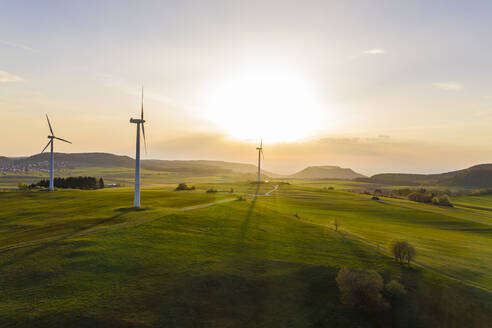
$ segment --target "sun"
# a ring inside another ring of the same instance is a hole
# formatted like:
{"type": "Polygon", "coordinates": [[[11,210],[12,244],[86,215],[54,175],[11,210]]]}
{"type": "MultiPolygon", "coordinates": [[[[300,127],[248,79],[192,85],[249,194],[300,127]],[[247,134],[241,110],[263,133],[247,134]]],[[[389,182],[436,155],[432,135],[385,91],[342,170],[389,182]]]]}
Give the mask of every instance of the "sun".
{"type": "Polygon", "coordinates": [[[215,83],[206,92],[203,108],[203,112],[206,118],[227,134],[235,138],[243,140],[256,140],[262,138],[269,143],[298,141],[307,137],[314,135],[324,128],[326,116],[326,110],[316,101],[313,91],[308,82],[297,75],[284,71],[276,71],[263,69],[259,71],[249,71],[240,73],[215,83]]]}

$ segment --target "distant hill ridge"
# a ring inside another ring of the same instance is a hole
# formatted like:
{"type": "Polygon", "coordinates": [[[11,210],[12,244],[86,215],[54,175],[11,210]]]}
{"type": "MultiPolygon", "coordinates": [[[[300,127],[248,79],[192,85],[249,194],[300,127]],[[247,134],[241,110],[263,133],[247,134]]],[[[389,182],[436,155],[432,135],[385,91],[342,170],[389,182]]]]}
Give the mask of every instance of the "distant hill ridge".
{"type": "Polygon", "coordinates": [[[346,179],[350,180],[358,178],[364,178],[365,176],[356,172],[349,168],[342,168],[338,166],[310,166],[296,173],[289,176],[289,178],[298,179],[346,179]]]}
{"type": "MultiPolygon", "coordinates": [[[[146,159],[141,161],[141,168],[149,170],[172,172],[197,172],[201,174],[220,174],[225,173],[256,174],[257,170],[257,165],[221,161],[205,160],[160,160],[146,159]]],[[[135,164],[135,160],[128,156],[116,155],[108,153],[96,153],[55,153],[55,167],[71,169],[85,167],[125,168],[133,168],[135,164]]],[[[15,167],[18,169],[23,169],[28,167],[40,169],[47,169],[49,166],[49,153],[43,153],[27,157],[17,158],[12,158],[0,156],[0,168],[5,167],[15,167]]],[[[280,175],[267,171],[261,172],[268,177],[275,177],[280,175]]]]}
{"type": "Polygon", "coordinates": [[[447,172],[439,174],[415,174],[393,173],[376,174],[368,178],[358,178],[357,181],[394,185],[422,186],[429,185],[434,185],[477,188],[492,188],[492,164],[479,164],[465,169],[447,172]]]}

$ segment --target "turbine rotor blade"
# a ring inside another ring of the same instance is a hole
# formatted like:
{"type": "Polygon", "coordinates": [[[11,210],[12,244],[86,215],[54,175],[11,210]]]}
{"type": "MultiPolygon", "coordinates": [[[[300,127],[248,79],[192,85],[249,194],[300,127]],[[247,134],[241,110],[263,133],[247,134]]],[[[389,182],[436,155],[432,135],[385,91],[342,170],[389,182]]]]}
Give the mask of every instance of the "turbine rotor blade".
{"type": "Polygon", "coordinates": [[[142,133],[144,141],[144,146],[145,152],[147,155],[147,150],[146,141],[145,134],[144,123],[142,123],[142,133]]]}
{"type": "Polygon", "coordinates": [[[41,153],[43,153],[50,144],[52,141],[52,139],[50,139],[50,140],[47,144],[43,149],[41,153]]]}
{"type": "Polygon", "coordinates": [[[50,131],[51,131],[51,135],[54,136],[54,131],[53,133],[52,127],[51,125],[47,114],[45,114],[46,116],[50,131]]]}
{"type": "Polygon", "coordinates": [[[72,144],[73,143],[69,141],[58,137],[52,137],[54,138],[68,143],[72,144]]]}
{"type": "Polygon", "coordinates": [[[263,159],[264,159],[264,154],[262,148],[260,151],[263,159]]]}

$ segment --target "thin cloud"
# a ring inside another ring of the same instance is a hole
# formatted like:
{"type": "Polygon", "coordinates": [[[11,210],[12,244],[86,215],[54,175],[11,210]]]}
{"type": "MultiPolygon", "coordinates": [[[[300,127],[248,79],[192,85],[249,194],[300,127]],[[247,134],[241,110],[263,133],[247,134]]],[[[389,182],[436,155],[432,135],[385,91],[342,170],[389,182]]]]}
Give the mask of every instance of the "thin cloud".
{"type": "Polygon", "coordinates": [[[378,48],[374,48],[370,49],[364,50],[356,54],[349,57],[350,60],[356,59],[360,57],[367,56],[382,55],[386,54],[386,51],[384,49],[378,48]]]}
{"type": "Polygon", "coordinates": [[[3,40],[0,40],[0,44],[11,47],[20,49],[31,52],[37,52],[37,50],[24,44],[16,43],[3,40]]]}
{"type": "Polygon", "coordinates": [[[459,83],[450,81],[446,81],[448,82],[438,82],[432,83],[433,86],[442,90],[453,91],[460,91],[464,89],[463,85],[459,83]]]}
{"type": "Polygon", "coordinates": [[[24,80],[22,78],[18,76],[4,71],[0,71],[0,83],[5,82],[13,82],[20,81],[24,80]]]}
{"type": "Polygon", "coordinates": [[[374,49],[370,49],[362,51],[362,54],[369,55],[379,55],[384,54],[387,52],[383,49],[379,48],[372,48],[374,49]]]}

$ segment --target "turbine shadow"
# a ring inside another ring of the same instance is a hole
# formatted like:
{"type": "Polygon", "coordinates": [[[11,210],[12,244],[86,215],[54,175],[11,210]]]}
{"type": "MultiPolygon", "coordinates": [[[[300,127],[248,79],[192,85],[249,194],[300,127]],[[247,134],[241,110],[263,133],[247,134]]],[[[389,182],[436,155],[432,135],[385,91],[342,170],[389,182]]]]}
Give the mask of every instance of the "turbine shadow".
{"type": "Polygon", "coordinates": [[[258,195],[259,187],[260,189],[260,184],[257,184],[253,199],[251,204],[249,208],[245,219],[241,225],[241,240],[244,240],[248,226],[249,226],[250,220],[252,216],[255,206],[258,195]]]}
{"type": "MultiPolygon", "coordinates": [[[[43,250],[51,246],[55,245],[59,242],[65,240],[78,234],[82,233],[100,225],[104,224],[118,218],[123,215],[126,211],[120,211],[122,212],[105,219],[104,219],[92,224],[82,227],[71,232],[66,234],[60,235],[59,237],[41,244],[38,246],[25,252],[2,264],[0,264],[0,268],[6,267],[26,258],[43,250]]],[[[1,252],[1,253],[9,251],[13,249],[7,249],[1,252]]]]}

